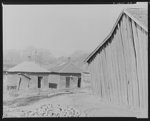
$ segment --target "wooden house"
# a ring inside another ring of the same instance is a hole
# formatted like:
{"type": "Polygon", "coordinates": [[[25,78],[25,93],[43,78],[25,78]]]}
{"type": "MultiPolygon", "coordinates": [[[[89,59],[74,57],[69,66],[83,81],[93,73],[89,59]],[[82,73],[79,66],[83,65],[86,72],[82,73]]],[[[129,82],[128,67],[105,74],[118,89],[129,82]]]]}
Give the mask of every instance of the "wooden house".
{"type": "Polygon", "coordinates": [[[146,9],[134,8],[129,8],[122,11],[117,20],[113,28],[110,33],[98,47],[86,58],[85,62],[88,63],[91,75],[91,83],[93,88],[93,93],[100,96],[103,99],[111,103],[116,103],[121,105],[125,105],[136,111],[140,111],[143,113],[143,117],[148,117],[148,26],[148,12],[146,9]]]}

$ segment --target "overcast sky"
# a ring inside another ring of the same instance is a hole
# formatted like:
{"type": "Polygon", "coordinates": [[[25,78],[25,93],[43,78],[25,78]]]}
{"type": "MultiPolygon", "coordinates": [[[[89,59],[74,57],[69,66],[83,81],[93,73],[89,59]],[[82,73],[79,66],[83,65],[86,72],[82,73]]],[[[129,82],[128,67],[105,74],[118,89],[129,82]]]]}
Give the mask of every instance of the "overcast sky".
{"type": "Polygon", "coordinates": [[[143,3],[140,3],[136,5],[128,4],[104,5],[100,4],[92,5],[3,5],[3,49],[22,49],[28,46],[33,46],[39,48],[45,48],[50,50],[53,55],[57,57],[62,56],[67,56],[76,51],[81,50],[87,52],[92,52],[104,39],[108,35],[112,28],[118,16],[123,9],[129,7],[147,7],[147,4],[143,3]]]}

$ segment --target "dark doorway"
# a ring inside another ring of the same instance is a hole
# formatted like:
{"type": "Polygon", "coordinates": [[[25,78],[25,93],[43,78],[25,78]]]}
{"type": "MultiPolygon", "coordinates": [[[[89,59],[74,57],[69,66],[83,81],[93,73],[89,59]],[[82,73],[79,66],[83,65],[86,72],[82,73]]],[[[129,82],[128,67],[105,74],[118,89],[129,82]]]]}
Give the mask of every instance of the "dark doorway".
{"type": "Polygon", "coordinates": [[[70,86],[70,77],[66,77],[66,88],[69,88],[70,86]]]}
{"type": "Polygon", "coordinates": [[[41,88],[41,83],[42,77],[38,77],[38,88],[41,88]]]}
{"type": "Polygon", "coordinates": [[[82,87],[81,86],[81,78],[78,78],[78,88],[82,87]]]}

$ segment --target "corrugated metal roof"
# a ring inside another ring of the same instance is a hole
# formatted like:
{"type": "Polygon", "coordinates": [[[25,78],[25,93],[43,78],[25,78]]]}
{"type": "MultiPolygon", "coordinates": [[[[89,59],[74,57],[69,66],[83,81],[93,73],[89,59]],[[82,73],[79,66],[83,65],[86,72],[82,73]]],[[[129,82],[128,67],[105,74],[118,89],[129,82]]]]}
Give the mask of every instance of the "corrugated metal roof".
{"type": "Polygon", "coordinates": [[[82,73],[82,70],[72,63],[70,62],[68,62],[62,65],[59,65],[55,67],[50,69],[52,71],[50,72],[63,73],[82,73]]]}
{"type": "Polygon", "coordinates": [[[50,72],[49,71],[41,67],[37,64],[35,62],[27,61],[25,62],[24,62],[20,64],[18,64],[18,65],[14,67],[9,69],[8,72],[32,72],[37,73],[35,72],[39,73],[42,72],[42,73],[46,72],[50,72]]]}

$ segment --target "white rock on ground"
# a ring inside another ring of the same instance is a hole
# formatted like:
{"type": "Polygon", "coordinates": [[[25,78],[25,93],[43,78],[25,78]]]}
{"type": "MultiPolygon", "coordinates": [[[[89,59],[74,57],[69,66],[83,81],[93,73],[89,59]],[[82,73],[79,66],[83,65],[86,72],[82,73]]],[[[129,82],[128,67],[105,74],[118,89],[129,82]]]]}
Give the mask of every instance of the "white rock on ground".
{"type": "Polygon", "coordinates": [[[13,109],[8,110],[10,109],[5,110],[3,115],[4,119],[6,117],[78,117],[82,116],[83,115],[83,112],[82,115],[81,114],[81,112],[80,112],[76,109],[73,107],[69,105],[64,106],[60,104],[45,104],[43,105],[42,105],[37,108],[37,107],[31,110],[32,109],[27,110],[23,109],[17,109],[17,108],[13,110],[13,109]]]}

